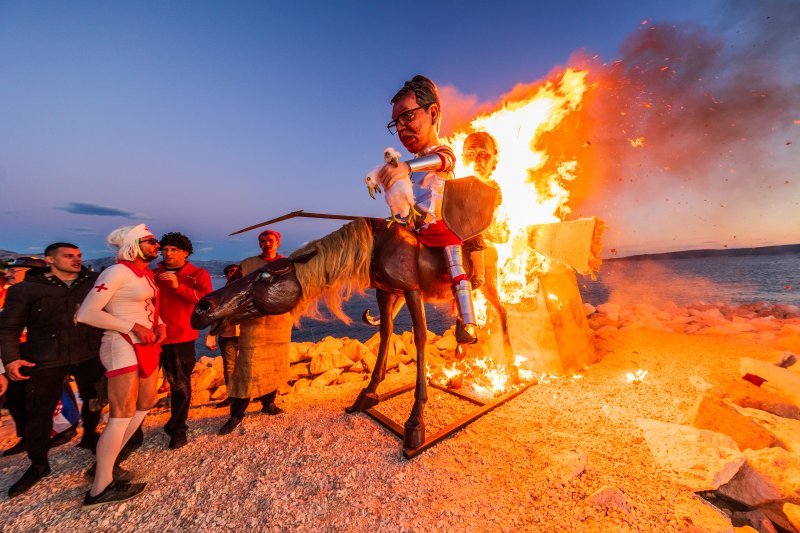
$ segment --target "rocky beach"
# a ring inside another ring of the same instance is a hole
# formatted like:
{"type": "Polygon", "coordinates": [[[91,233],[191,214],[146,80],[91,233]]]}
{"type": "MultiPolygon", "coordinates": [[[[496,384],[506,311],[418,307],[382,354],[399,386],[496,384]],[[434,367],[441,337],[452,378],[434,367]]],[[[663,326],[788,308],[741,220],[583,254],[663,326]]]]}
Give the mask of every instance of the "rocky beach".
{"type": "MultiPolygon", "coordinates": [[[[0,498],[0,528],[4,531],[174,530],[437,531],[797,531],[800,506],[800,363],[800,311],[796,306],[765,304],[743,305],[584,305],[598,360],[577,374],[564,376],[534,373],[533,384],[523,393],[412,460],[403,459],[400,440],[365,415],[344,413],[361,388],[374,360],[374,341],[328,338],[318,343],[295,343],[292,348],[292,380],[278,401],[286,412],[271,418],[252,407],[241,429],[224,438],[215,434],[228,415],[211,401],[224,396],[217,371],[218,359],[202,358],[194,371],[196,405],[190,413],[190,445],[175,451],[166,450],[167,436],[161,431],[168,414],[160,408],[145,420],[145,445],[124,464],[149,485],[144,495],[123,504],[81,513],[80,502],[88,486],[82,475],[91,462],[90,455],[70,444],[51,451],[52,474],[28,493],[14,499],[0,498]]],[[[380,392],[414,381],[415,349],[402,334],[394,338],[389,372],[380,392]]],[[[429,433],[464,415],[464,402],[431,388],[426,413],[429,433]]],[[[432,337],[426,351],[430,373],[452,361],[450,334],[432,337]]],[[[28,465],[24,457],[0,458],[0,490],[4,492],[28,465]]],[[[378,406],[388,417],[403,423],[413,398],[405,394],[378,406]]],[[[2,448],[15,442],[4,425],[2,448]]]]}

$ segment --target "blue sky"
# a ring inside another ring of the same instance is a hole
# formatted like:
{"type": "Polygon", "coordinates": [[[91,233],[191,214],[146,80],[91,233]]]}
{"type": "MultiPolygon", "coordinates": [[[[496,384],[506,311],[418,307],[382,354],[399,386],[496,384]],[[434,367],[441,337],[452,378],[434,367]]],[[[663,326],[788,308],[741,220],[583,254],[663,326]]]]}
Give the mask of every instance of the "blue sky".
{"type": "MultiPolygon", "coordinates": [[[[407,2],[401,5],[381,2],[104,2],[0,2],[0,249],[36,254],[49,242],[65,240],[81,245],[87,258],[109,255],[103,237],[118,226],[146,221],[157,234],[181,230],[194,240],[197,258],[239,259],[256,251],[256,232],[230,239],[228,232],[296,209],[384,217],[385,206],[368,198],[362,179],[388,144],[400,145],[383,127],[390,118],[389,99],[405,80],[420,72],[478,102],[492,102],[518,84],[537,81],[580,50],[606,64],[615,60],[626,37],[648,24],[691,23],[719,33],[720,39],[740,39],[730,8],[747,4],[686,1],[552,2],[407,2]]],[[[770,171],[777,183],[789,180],[788,187],[767,201],[770,213],[759,207],[759,222],[741,220],[752,197],[749,192],[733,195],[742,207],[735,213],[703,213],[720,223],[707,231],[676,227],[676,218],[695,216],[664,208],[662,195],[616,203],[588,203],[602,217],[616,223],[608,233],[607,246],[635,252],[718,245],[733,234],[751,231],[749,243],[800,242],[785,227],[800,228],[797,205],[797,126],[781,137],[782,150],[770,159],[778,166],[770,171]]],[[[338,226],[326,221],[294,220],[275,226],[283,235],[284,253],[338,226]]],[[[778,19],[800,4],[791,2],[766,2],[778,19]]],[[[736,182],[722,191],[729,193],[748,184],[736,182]]],[[[692,186],[686,196],[702,194],[692,186]]]]}

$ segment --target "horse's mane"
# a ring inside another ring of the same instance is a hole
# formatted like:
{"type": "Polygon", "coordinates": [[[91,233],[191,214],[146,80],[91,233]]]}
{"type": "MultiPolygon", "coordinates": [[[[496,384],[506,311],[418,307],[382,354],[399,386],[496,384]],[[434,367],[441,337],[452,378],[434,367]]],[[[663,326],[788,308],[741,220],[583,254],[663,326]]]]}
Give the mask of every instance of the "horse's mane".
{"type": "Polygon", "coordinates": [[[350,298],[353,293],[363,294],[365,288],[369,287],[373,236],[369,223],[364,219],[357,219],[335,231],[302,247],[291,254],[290,259],[315,249],[318,253],[306,263],[295,263],[295,271],[302,289],[303,299],[293,311],[296,320],[303,316],[322,318],[319,309],[319,302],[323,301],[332,314],[348,324],[352,321],[342,311],[341,304],[350,298]]]}

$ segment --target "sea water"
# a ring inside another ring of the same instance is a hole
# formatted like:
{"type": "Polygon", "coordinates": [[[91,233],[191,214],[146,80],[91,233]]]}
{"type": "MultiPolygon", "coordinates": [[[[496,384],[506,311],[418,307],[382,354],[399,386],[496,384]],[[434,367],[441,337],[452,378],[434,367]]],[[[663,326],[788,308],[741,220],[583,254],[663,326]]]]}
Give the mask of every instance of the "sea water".
{"type": "MultiPolygon", "coordinates": [[[[631,303],[660,302],[671,301],[679,305],[701,302],[712,304],[741,304],[761,301],[800,305],[800,253],[778,255],[673,259],[653,260],[654,259],[608,261],[603,264],[596,281],[587,276],[578,276],[578,282],[584,302],[596,305],[615,297],[631,303]]],[[[318,342],[327,336],[356,338],[363,341],[374,335],[379,329],[362,323],[361,316],[365,309],[370,309],[373,316],[379,316],[374,291],[368,290],[364,296],[355,296],[342,306],[345,313],[353,322],[348,325],[334,318],[324,321],[304,319],[293,332],[293,340],[318,342]]],[[[426,304],[426,317],[429,330],[439,334],[454,324],[450,304],[426,304]]],[[[405,307],[395,321],[395,332],[411,330],[410,317],[405,307]]],[[[197,344],[197,354],[209,353],[203,344],[206,332],[202,332],[197,344]]],[[[224,279],[215,277],[212,281],[215,289],[224,285],[224,279]]]]}

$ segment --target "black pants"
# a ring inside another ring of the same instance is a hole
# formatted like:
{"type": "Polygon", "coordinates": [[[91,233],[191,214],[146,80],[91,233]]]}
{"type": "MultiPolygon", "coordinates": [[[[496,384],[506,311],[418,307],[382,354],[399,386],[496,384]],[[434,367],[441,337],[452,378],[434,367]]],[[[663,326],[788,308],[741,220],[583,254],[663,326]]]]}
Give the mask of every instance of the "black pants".
{"type": "Polygon", "coordinates": [[[75,365],[68,365],[51,368],[32,367],[30,379],[26,381],[25,392],[26,419],[24,437],[26,441],[27,452],[32,464],[43,467],[48,464],[47,454],[50,447],[50,439],[53,427],[53,413],[63,390],[63,383],[66,376],[71,375],[75,377],[83,403],[81,415],[83,421],[84,433],[95,432],[101,413],[91,411],[89,407],[90,400],[96,398],[96,384],[102,377],[104,369],[98,357],[75,365]]]}
{"type": "Polygon", "coordinates": [[[164,428],[169,435],[184,433],[189,429],[186,423],[191,401],[191,375],[196,362],[194,340],[189,342],[162,345],[161,362],[163,368],[171,389],[170,395],[171,399],[171,416],[164,428]]]}
{"type": "Polygon", "coordinates": [[[13,381],[8,379],[8,388],[6,394],[6,406],[15,424],[17,437],[24,438],[25,422],[26,418],[25,411],[25,388],[27,381],[13,381]]]}

